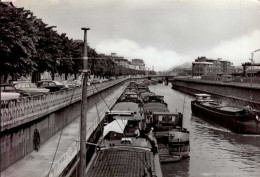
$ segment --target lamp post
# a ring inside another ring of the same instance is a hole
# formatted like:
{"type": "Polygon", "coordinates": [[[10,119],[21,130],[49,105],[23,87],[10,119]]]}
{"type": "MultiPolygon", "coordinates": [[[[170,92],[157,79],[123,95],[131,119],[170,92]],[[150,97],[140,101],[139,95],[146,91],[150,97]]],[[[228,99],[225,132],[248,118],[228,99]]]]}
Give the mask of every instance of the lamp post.
{"type": "Polygon", "coordinates": [[[255,51],[251,52],[251,60],[250,58],[251,64],[251,76],[250,74],[251,80],[251,88],[252,86],[252,79],[253,67],[254,59],[253,61],[254,53],[260,51],[260,49],[256,49],[258,50],[253,50],[255,51]]]}
{"type": "Polygon", "coordinates": [[[83,78],[82,97],[81,111],[80,130],[80,158],[79,171],[79,175],[80,177],[84,177],[85,176],[86,162],[86,132],[87,114],[87,88],[88,72],[87,67],[88,63],[87,52],[87,31],[91,29],[89,28],[81,28],[84,32],[84,44],[83,63],[83,68],[82,70],[83,74],[83,78]]]}

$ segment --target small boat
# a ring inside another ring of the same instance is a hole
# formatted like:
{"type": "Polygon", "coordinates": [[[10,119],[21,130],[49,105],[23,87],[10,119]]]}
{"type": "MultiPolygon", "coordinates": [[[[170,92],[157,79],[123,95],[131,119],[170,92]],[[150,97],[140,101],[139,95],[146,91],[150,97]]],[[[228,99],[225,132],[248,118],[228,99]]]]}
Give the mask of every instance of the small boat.
{"type": "Polygon", "coordinates": [[[218,102],[213,100],[209,94],[195,94],[196,97],[195,100],[191,101],[191,108],[193,113],[206,119],[213,121],[226,128],[236,133],[241,134],[260,134],[260,112],[255,110],[251,110],[250,107],[240,108],[228,106],[222,104],[218,102]]]}
{"type": "Polygon", "coordinates": [[[149,83],[151,85],[156,85],[158,82],[158,80],[156,79],[151,79],[149,83]]]}

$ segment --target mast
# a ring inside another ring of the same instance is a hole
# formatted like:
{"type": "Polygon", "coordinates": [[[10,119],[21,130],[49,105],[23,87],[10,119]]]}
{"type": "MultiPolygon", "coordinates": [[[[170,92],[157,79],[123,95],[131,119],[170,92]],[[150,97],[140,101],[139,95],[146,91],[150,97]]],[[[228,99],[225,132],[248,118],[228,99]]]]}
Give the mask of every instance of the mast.
{"type": "Polygon", "coordinates": [[[85,176],[86,162],[86,134],[87,116],[87,86],[88,76],[88,72],[87,68],[88,64],[87,59],[88,61],[87,52],[87,30],[90,30],[90,28],[81,28],[84,32],[84,44],[83,63],[83,70],[82,68],[83,76],[82,95],[81,113],[80,126],[80,158],[79,171],[79,175],[80,177],[84,177],[85,176]]]}

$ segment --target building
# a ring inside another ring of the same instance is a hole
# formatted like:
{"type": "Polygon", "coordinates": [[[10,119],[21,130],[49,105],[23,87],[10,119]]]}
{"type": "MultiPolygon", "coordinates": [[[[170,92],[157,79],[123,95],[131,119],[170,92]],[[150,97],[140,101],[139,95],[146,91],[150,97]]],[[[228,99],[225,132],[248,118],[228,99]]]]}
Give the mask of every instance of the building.
{"type": "Polygon", "coordinates": [[[115,53],[111,53],[111,55],[100,54],[100,58],[103,59],[110,59],[116,64],[125,68],[133,69],[138,70],[145,70],[145,65],[142,59],[133,59],[132,62],[127,59],[125,59],[125,58],[121,56],[117,56],[117,54],[115,53]]]}
{"type": "Polygon", "coordinates": [[[126,59],[123,58],[125,57],[118,57],[114,58],[114,56],[112,59],[115,64],[116,62],[116,64],[121,66],[125,68],[129,68],[129,64],[127,63],[130,62],[126,59]]]}
{"type": "Polygon", "coordinates": [[[111,53],[111,55],[108,55],[102,54],[99,56],[103,59],[110,59],[116,64],[126,68],[130,68],[129,65],[129,61],[123,57],[121,56],[117,56],[116,53],[111,53]]]}
{"type": "Polygon", "coordinates": [[[220,75],[229,75],[235,72],[235,68],[236,67],[232,66],[232,63],[228,61],[220,59],[209,59],[205,57],[198,57],[192,64],[192,76],[196,76],[209,75],[213,76],[220,75]]]}
{"type": "Polygon", "coordinates": [[[143,60],[141,59],[132,59],[132,64],[135,68],[137,70],[143,70],[144,72],[145,68],[145,64],[143,60]]]}
{"type": "Polygon", "coordinates": [[[135,67],[130,60],[129,62],[128,60],[128,68],[131,69],[135,69],[135,67]]]}

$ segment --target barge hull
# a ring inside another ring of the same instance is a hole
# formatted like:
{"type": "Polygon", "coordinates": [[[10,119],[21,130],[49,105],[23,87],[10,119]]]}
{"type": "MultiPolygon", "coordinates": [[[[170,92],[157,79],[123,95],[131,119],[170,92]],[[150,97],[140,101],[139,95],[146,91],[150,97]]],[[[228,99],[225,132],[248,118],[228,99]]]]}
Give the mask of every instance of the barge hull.
{"type": "Polygon", "coordinates": [[[215,122],[224,127],[232,131],[233,132],[240,134],[260,134],[260,122],[256,120],[256,119],[252,117],[250,120],[242,121],[237,120],[233,115],[224,114],[216,112],[211,111],[197,104],[193,101],[191,102],[191,106],[192,112],[196,115],[198,115],[207,120],[215,122]]]}

